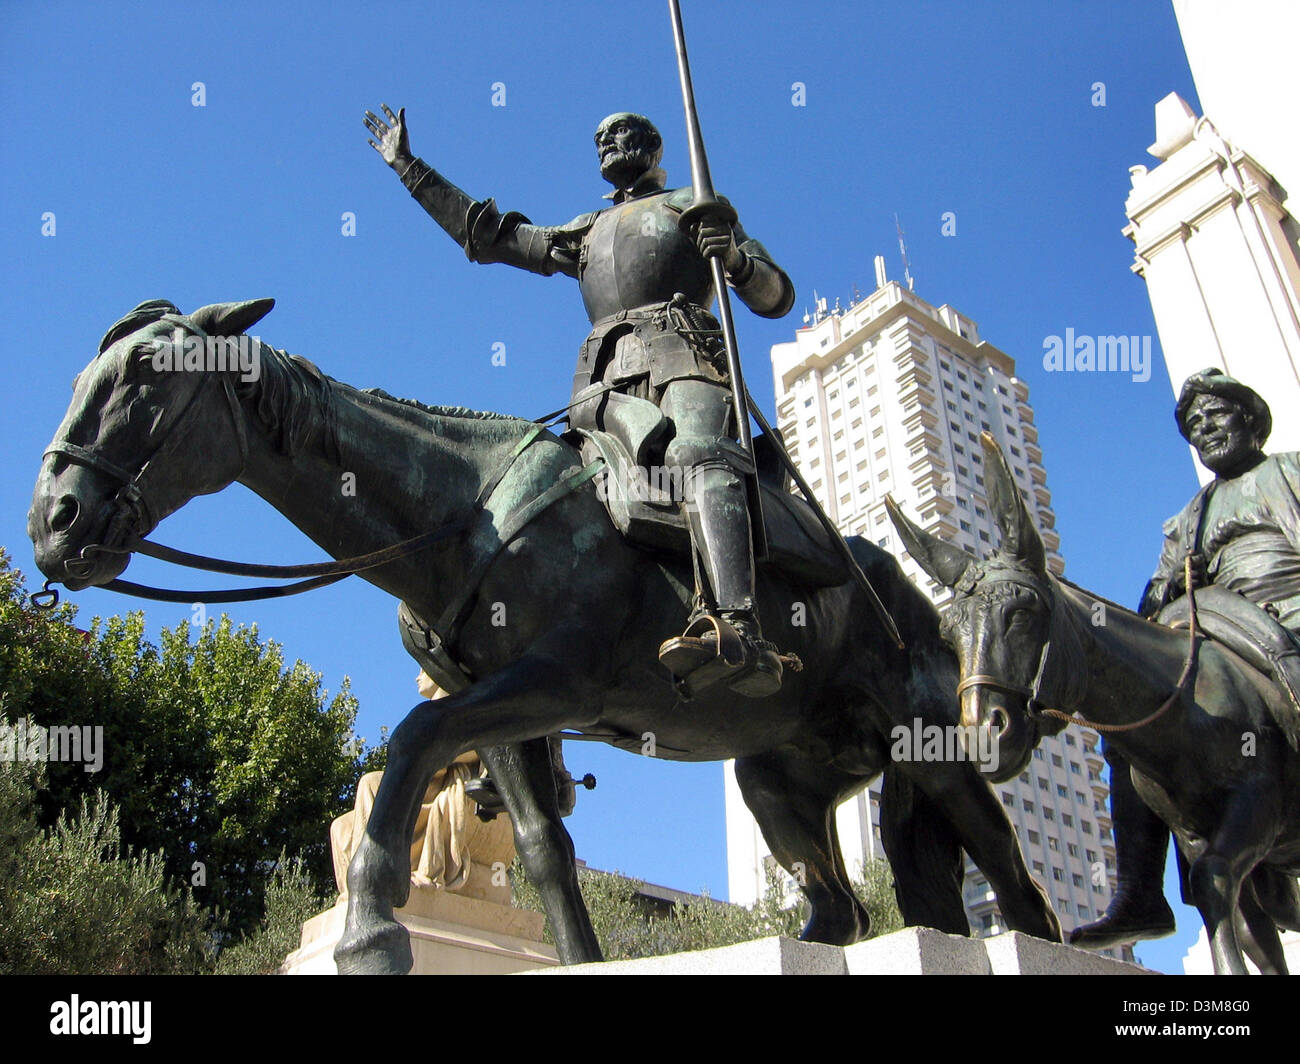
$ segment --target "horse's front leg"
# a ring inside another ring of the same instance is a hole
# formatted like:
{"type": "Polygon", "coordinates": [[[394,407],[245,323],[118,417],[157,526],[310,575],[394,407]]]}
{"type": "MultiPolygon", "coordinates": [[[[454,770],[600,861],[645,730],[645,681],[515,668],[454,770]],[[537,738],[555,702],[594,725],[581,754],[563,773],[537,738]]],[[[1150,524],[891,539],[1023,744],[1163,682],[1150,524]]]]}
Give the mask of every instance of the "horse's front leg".
{"type": "Polygon", "coordinates": [[[556,738],[535,740],[509,746],[484,748],[480,753],[511,817],[517,851],[529,878],[540,893],[562,963],[571,964],[599,961],[604,958],[580,891],[574,846],[562,820],[550,743],[561,741],[556,738]]]}
{"type": "Polygon", "coordinates": [[[531,654],[520,658],[462,692],[416,705],[394,732],[389,743],[387,764],[364,835],[348,870],[349,904],[344,931],[334,953],[340,974],[405,974],[413,964],[407,930],[394,919],[393,910],[405,903],[409,892],[409,847],[424,790],[435,772],[469,749],[524,741],[558,731],[573,723],[583,699],[570,671],[548,654],[531,654]]]}

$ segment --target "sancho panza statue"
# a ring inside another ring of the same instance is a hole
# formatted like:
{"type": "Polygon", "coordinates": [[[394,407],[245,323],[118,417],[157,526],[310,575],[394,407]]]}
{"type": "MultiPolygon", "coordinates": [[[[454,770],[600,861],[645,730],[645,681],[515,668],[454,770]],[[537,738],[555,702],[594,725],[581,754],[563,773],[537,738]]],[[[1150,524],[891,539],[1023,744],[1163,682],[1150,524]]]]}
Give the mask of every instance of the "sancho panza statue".
{"type": "Polygon", "coordinates": [[[664,642],[659,659],[681,680],[700,670],[695,690],[722,681],[749,698],[770,695],[780,688],[782,667],[776,648],[762,638],[755,606],[753,546],[744,477],[752,472],[751,460],[737,444],[721,330],[708,308],[716,297],[705,252],[721,253],[729,285],[754,313],[773,318],[787,314],[794,301],[793,285],[764,249],[738,226],[706,219],[689,235],[677,223],[692,201],[691,188],[666,189],[660,134],[645,116],[618,112],[602,121],[594,134],[602,176],[613,186],[612,205],[558,226],[536,226],[517,212],[500,213],[494,200],[475,201],[410,152],[404,109],[395,114],[384,105],[387,121],[365,112],[373,144],[425,211],[478,263],[504,263],[544,275],[562,274],[577,279],[592,329],[580,351],[572,395],[574,402],[603,388],[655,402],[671,424],[671,437],[660,459],[668,470],[678,470],[693,545],[706,583],[683,635],[664,642]],[[734,635],[744,648],[744,661],[729,666],[718,652],[719,642],[734,635]]]}
{"type": "MultiPolygon", "coordinates": [[[[1200,462],[1216,476],[1164,527],[1165,539],[1159,563],[1143,594],[1139,612],[1152,618],[1186,595],[1184,561],[1190,554],[1193,586],[1213,585],[1236,594],[1246,624],[1256,631],[1274,629],[1274,639],[1267,649],[1275,680],[1285,687],[1294,702],[1300,689],[1300,553],[1300,453],[1265,454],[1263,447],[1273,425],[1269,406],[1257,392],[1214,367],[1187,378],[1174,410],[1180,433],[1197,450],[1200,462]]],[[[1176,920],[1161,892],[1169,829],[1137,796],[1124,760],[1108,745],[1104,753],[1112,768],[1111,804],[1117,857],[1117,892],[1103,918],[1075,930],[1070,937],[1073,944],[1096,948],[1173,933],[1176,920]]]]}

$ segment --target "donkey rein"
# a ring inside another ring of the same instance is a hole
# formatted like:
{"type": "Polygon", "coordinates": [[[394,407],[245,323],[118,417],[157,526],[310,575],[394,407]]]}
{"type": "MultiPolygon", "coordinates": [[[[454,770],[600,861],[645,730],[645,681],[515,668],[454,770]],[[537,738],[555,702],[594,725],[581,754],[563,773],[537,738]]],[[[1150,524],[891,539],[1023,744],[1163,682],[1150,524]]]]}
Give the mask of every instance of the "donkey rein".
{"type": "Polygon", "coordinates": [[[1197,612],[1191,576],[1191,553],[1185,556],[1184,566],[1185,586],[1189,602],[1189,645],[1183,669],[1176,688],[1154,712],[1135,722],[1124,724],[1103,724],[1091,721],[1082,717],[1052,709],[1043,709],[1041,713],[1067,722],[1081,725],[1102,733],[1116,733],[1130,731],[1150,724],[1167,712],[1180,698],[1184,693],[1195,666],[1197,639],[1197,612]]]}

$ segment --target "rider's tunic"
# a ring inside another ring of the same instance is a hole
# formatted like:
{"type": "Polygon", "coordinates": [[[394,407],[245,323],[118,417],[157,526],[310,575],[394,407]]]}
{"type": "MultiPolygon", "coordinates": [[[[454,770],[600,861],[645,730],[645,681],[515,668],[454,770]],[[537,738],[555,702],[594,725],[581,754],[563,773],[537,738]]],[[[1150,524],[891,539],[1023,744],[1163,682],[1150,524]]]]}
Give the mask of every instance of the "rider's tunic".
{"type": "MultiPolygon", "coordinates": [[[[464,245],[468,257],[477,262],[502,262],[548,276],[558,272],[577,279],[592,329],[580,350],[573,385],[574,396],[595,382],[614,383],[658,402],[669,383],[690,378],[717,384],[727,383],[726,361],[717,322],[708,309],[715,296],[710,269],[691,235],[677,223],[694,198],[690,189],[665,190],[662,171],[652,170],[631,189],[613,193],[614,205],[555,227],[536,226],[517,213],[500,214],[493,200],[472,204],[467,208],[464,245]]],[[[786,314],[794,301],[793,286],[763,247],[735,225],[735,240],[747,259],[740,276],[731,279],[738,296],[756,313],[773,318],[786,314]]]]}
{"type": "Polygon", "coordinates": [[[1300,635],[1300,452],[1270,454],[1254,468],[1234,478],[1215,480],[1205,502],[1203,519],[1197,521],[1196,499],[1164,525],[1165,539],[1160,562],[1143,598],[1142,612],[1149,616],[1176,595],[1171,580],[1182,572],[1184,552],[1190,542],[1205,557],[1207,580],[1239,594],[1272,612],[1284,627],[1300,635]]]}

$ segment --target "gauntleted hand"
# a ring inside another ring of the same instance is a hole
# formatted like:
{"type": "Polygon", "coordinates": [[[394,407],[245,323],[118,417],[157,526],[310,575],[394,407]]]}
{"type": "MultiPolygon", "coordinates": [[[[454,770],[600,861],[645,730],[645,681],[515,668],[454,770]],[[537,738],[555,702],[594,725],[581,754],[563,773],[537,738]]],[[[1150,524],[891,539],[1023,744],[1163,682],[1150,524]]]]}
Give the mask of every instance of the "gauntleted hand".
{"type": "Polygon", "coordinates": [[[387,123],[370,111],[365,111],[365,123],[370,132],[380,141],[368,140],[369,144],[378,151],[389,166],[400,171],[405,169],[413,159],[410,149],[407,129],[405,123],[405,110],[403,106],[396,115],[386,104],[382,104],[382,109],[387,117],[387,123]]]}
{"type": "Polygon", "coordinates": [[[696,244],[705,259],[720,255],[727,274],[735,274],[744,267],[745,257],[736,244],[733,228],[729,223],[714,218],[706,218],[699,223],[696,232],[696,244]]]}

